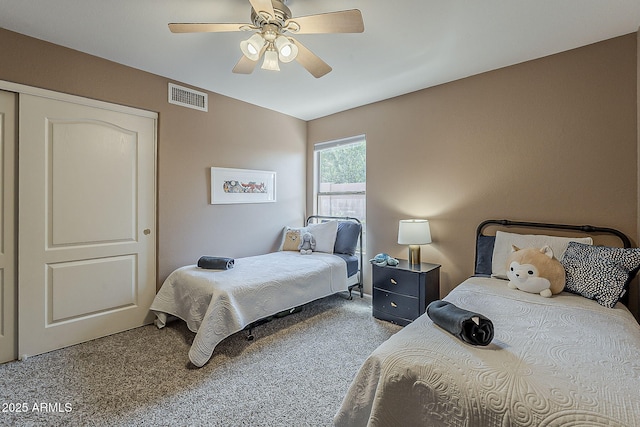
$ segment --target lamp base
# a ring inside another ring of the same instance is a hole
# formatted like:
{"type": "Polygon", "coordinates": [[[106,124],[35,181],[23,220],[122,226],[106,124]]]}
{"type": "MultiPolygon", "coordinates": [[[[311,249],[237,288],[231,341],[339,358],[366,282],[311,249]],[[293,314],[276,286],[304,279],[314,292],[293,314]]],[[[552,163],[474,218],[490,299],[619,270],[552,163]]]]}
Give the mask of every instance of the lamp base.
{"type": "Polygon", "coordinates": [[[420,265],[421,261],[421,249],[420,245],[409,245],[409,257],[408,261],[410,265],[415,266],[420,265]]]}

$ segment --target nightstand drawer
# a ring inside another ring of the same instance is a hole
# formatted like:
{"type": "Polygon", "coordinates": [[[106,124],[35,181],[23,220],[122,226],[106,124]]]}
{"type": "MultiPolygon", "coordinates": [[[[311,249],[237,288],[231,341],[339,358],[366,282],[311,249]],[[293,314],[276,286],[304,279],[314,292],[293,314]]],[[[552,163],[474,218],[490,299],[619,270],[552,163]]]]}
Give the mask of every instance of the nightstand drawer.
{"type": "Polygon", "coordinates": [[[395,293],[417,297],[419,296],[419,286],[420,276],[409,271],[397,269],[391,267],[381,268],[383,267],[374,266],[373,271],[373,286],[380,289],[388,290],[395,293]]]}
{"type": "Polygon", "coordinates": [[[398,317],[412,320],[418,317],[419,313],[419,300],[416,298],[397,294],[376,288],[374,288],[373,293],[374,309],[398,317]]]}

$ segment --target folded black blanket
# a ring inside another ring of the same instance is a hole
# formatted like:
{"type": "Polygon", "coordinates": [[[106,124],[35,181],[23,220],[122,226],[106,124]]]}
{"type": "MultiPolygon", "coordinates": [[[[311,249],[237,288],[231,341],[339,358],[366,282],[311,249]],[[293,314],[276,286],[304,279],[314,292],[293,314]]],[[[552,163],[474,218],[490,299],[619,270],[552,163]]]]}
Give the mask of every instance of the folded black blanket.
{"type": "Polygon", "coordinates": [[[434,323],[453,335],[465,342],[474,345],[486,346],[492,341],[494,334],[494,330],[492,322],[483,315],[462,309],[449,302],[441,300],[436,300],[429,304],[426,311],[428,315],[434,323]]]}
{"type": "Polygon", "coordinates": [[[225,270],[233,268],[234,264],[234,258],[219,257],[207,256],[202,256],[198,261],[197,266],[206,269],[210,269],[225,270]]]}

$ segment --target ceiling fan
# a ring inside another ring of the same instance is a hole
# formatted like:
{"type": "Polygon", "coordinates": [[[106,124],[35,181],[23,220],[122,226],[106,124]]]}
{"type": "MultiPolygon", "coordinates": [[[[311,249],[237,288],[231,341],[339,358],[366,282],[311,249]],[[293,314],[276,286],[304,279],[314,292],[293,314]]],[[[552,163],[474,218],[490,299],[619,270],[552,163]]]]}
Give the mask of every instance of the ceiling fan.
{"type": "Polygon", "coordinates": [[[331,67],[297,40],[287,34],[356,33],[364,32],[364,25],[361,13],[358,9],[354,9],[292,18],[291,11],[285,4],[285,0],[249,0],[251,7],[251,24],[241,23],[169,23],[169,30],[174,33],[213,32],[256,31],[250,38],[241,42],[240,47],[243,55],[233,69],[233,73],[248,74],[253,72],[259,59],[264,55],[262,69],[279,70],[279,61],[286,63],[296,60],[317,79],[332,71],[331,67]]]}

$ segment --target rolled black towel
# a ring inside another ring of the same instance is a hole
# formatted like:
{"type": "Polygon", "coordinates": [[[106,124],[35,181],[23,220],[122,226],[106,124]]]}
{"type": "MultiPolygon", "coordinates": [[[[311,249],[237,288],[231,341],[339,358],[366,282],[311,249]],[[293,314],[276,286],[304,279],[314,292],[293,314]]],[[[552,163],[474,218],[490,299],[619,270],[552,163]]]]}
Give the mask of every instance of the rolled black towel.
{"type": "Polygon", "coordinates": [[[234,258],[219,257],[207,256],[202,256],[198,261],[197,266],[206,269],[210,269],[225,270],[233,268],[234,264],[234,258]]]}
{"type": "Polygon", "coordinates": [[[426,311],[428,315],[434,323],[453,335],[465,342],[474,345],[486,346],[492,341],[494,334],[494,329],[491,320],[480,314],[462,309],[449,302],[441,300],[436,300],[429,304],[426,311]]]}

